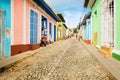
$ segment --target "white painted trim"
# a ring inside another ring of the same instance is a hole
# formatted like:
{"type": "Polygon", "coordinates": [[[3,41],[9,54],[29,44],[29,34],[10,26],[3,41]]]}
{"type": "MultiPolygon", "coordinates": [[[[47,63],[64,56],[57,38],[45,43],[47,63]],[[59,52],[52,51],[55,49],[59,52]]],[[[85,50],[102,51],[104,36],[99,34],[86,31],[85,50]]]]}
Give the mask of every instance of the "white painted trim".
{"type": "Polygon", "coordinates": [[[54,43],[54,23],[52,21],[53,26],[52,27],[52,32],[53,30],[52,35],[52,40],[54,43]]]}
{"type": "Polygon", "coordinates": [[[15,44],[14,43],[14,0],[11,0],[11,31],[10,29],[11,35],[11,45],[15,44]]]}
{"type": "Polygon", "coordinates": [[[39,14],[39,11],[37,9],[30,7],[30,10],[32,10],[38,14],[39,14]]]}
{"type": "MultiPolygon", "coordinates": [[[[28,29],[29,33],[29,45],[30,43],[30,11],[32,10],[38,14],[38,21],[39,21],[39,11],[38,10],[31,7],[29,7],[29,31],[28,29]]],[[[38,35],[37,38],[38,39],[38,35]]],[[[36,41],[38,42],[38,40],[36,41]]],[[[38,25],[39,27],[39,24],[38,25]]],[[[38,22],[38,23],[39,23],[39,22],[38,22]]]]}
{"type": "Polygon", "coordinates": [[[38,25],[40,30],[38,30],[39,32],[38,36],[40,37],[39,39],[41,40],[41,14],[39,11],[39,25],[38,25]]]}
{"type": "Polygon", "coordinates": [[[48,36],[47,40],[49,41],[50,39],[49,28],[49,21],[48,19],[47,28],[48,26],[47,30],[47,34],[48,36]]]}
{"type": "Polygon", "coordinates": [[[55,42],[54,41],[54,23],[51,21],[50,20],[51,26],[52,33],[50,34],[52,34],[51,39],[51,41],[55,42]]]}
{"type": "Polygon", "coordinates": [[[114,0],[114,46],[116,49],[116,40],[117,42],[116,38],[117,34],[116,36],[116,26],[117,28],[116,23],[116,7],[117,9],[116,4],[116,0],[114,0]]]}
{"type": "Polygon", "coordinates": [[[114,48],[112,52],[116,53],[116,54],[120,55],[120,50],[115,49],[114,48]]]}
{"type": "Polygon", "coordinates": [[[23,18],[23,44],[26,44],[26,0],[24,0],[24,5],[23,18]]]}
{"type": "Polygon", "coordinates": [[[29,21],[28,24],[29,22],[28,30],[28,34],[29,32],[28,37],[29,41],[28,42],[30,45],[30,8],[29,10],[29,21]]]}
{"type": "MultiPolygon", "coordinates": [[[[52,38],[53,34],[51,34],[53,33],[49,34],[49,39],[50,41],[54,40],[52,38]]],[[[52,29],[52,25],[54,24],[50,21],[49,20],[49,25],[51,22],[51,31],[52,29]]],[[[50,24],[49,27],[50,29],[50,24]]],[[[49,31],[47,32],[49,33],[49,31]]],[[[52,32],[53,32],[54,31],[52,31],[52,32]]]]}

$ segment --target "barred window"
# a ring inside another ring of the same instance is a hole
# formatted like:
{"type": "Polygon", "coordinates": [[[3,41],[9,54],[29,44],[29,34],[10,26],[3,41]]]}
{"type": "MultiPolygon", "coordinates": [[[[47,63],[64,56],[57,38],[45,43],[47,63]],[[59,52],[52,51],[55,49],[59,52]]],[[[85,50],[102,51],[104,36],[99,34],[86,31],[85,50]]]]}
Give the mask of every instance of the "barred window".
{"type": "Polygon", "coordinates": [[[38,28],[37,30],[38,26],[38,15],[35,11],[31,10],[30,13],[30,44],[36,44],[37,42],[37,35],[38,31],[37,33],[38,28]]]}

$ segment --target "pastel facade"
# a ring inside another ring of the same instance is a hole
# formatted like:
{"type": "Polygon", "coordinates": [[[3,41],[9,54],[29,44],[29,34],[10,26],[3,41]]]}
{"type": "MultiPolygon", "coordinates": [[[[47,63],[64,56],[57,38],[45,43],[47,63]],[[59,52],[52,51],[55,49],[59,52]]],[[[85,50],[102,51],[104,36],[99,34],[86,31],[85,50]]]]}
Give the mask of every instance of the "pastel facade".
{"type": "Polygon", "coordinates": [[[62,14],[60,13],[58,13],[56,14],[61,21],[62,22],[57,23],[57,40],[60,40],[65,39],[65,38],[67,34],[67,26],[66,26],[64,18],[62,14]]]}
{"type": "Polygon", "coordinates": [[[78,33],[81,37],[82,35],[82,39],[88,44],[91,44],[92,40],[92,33],[91,20],[91,12],[89,12],[86,14],[85,15],[82,21],[82,22],[79,23],[78,27],[79,33],[78,33]]]}
{"type": "MultiPolygon", "coordinates": [[[[120,40],[119,36],[120,32],[119,30],[120,22],[120,18],[118,17],[120,12],[118,9],[120,8],[119,3],[120,5],[120,1],[118,0],[95,0],[97,1],[93,0],[90,0],[89,3],[88,3],[85,5],[92,8],[92,27],[93,43],[94,43],[96,47],[100,48],[100,50],[102,53],[105,52],[105,55],[103,56],[107,57],[111,57],[111,56],[116,59],[119,60],[120,60],[120,40]]],[[[86,0],[85,2],[87,2],[86,0]]]]}
{"type": "Polygon", "coordinates": [[[84,25],[84,39],[83,39],[87,44],[91,44],[92,34],[91,21],[91,13],[89,13],[91,12],[87,13],[84,17],[82,24],[84,25]]]}
{"type": "Polygon", "coordinates": [[[63,35],[62,28],[63,25],[61,23],[57,23],[57,41],[62,40],[63,36],[61,35],[63,35]]]}
{"type": "MultiPolygon", "coordinates": [[[[56,24],[59,20],[55,14],[49,6],[42,0],[2,0],[0,3],[0,13],[4,12],[3,16],[4,14],[5,20],[6,22],[4,28],[5,26],[5,34],[2,35],[5,35],[4,39],[1,39],[0,43],[1,44],[3,40],[5,40],[5,44],[1,46],[0,47],[0,51],[1,51],[4,46],[5,48],[4,53],[0,52],[0,55],[0,56],[5,57],[3,56],[8,56],[15,55],[20,53],[31,49],[30,46],[34,44],[39,44],[42,36],[44,35],[46,36],[48,41],[56,41],[54,35],[56,35],[56,24]],[[51,30],[51,34],[50,32],[51,30]]],[[[2,21],[4,20],[0,18],[0,21],[2,21]]],[[[1,17],[1,14],[0,16],[1,17]]],[[[3,22],[2,23],[3,25],[3,22]]],[[[2,27],[3,29],[3,26],[2,27]]],[[[0,37],[1,38],[1,35],[0,37]]]]}
{"type": "Polygon", "coordinates": [[[10,9],[12,2],[9,0],[2,0],[0,3],[0,56],[10,56],[10,47],[11,43],[10,36],[11,31],[10,33],[11,29],[11,24],[12,26],[11,22],[12,18],[11,20],[11,9],[10,9]],[[5,5],[6,4],[8,5],[5,5]]]}

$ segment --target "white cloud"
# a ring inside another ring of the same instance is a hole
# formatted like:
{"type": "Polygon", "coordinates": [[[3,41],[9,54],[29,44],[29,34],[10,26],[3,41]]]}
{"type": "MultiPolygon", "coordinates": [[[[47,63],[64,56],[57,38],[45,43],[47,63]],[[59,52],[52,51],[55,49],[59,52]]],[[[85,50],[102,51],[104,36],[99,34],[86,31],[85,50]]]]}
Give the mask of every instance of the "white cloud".
{"type": "MultiPolygon", "coordinates": [[[[83,8],[83,4],[84,0],[44,0],[49,4],[47,5],[51,5],[50,6],[54,11],[62,13],[63,17],[64,16],[66,23],[67,26],[70,27],[77,27],[78,23],[80,22],[80,18],[83,17],[83,13],[85,13],[83,8]]],[[[86,11],[87,13],[87,10],[86,11]]]]}

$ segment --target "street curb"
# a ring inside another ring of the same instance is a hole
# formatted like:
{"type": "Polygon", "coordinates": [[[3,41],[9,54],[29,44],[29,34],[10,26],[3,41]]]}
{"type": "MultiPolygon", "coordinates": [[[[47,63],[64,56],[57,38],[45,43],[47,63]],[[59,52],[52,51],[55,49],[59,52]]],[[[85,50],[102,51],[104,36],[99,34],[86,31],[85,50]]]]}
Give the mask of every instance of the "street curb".
{"type": "Polygon", "coordinates": [[[15,64],[22,60],[27,58],[31,56],[36,54],[36,53],[49,47],[55,44],[56,43],[58,43],[56,42],[52,44],[49,44],[49,45],[45,47],[41,47],[35,50],[33,50],[27,51],[17,55],[9,57],[10,58],[7,58],[0,60],[0,73],[4,72],[6,70],[11,67],[15,64]]]}
{"type": "Polygon", "coordinates": [[[112,75],[118,80],[120,80],[120,75],[119,77],[120,73],[119,71],[120,69],[120,65],[119,61],[116,60],[112,58],[107,59],[101,56],[96,48],[92,46],[86,44],[82,41],[80,41],[92,55],[105,67],[111,74],[112,75]]]}

